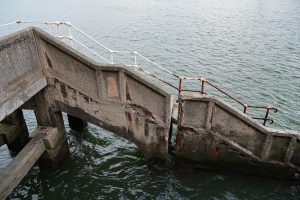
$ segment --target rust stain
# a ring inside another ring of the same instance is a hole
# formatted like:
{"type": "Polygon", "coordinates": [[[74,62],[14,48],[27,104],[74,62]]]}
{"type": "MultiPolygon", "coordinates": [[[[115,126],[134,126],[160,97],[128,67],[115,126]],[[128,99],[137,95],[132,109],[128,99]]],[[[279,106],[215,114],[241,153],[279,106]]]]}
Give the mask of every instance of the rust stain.
{"type": "Polygon", "coordinates": [[[220,152],[220,148],[219,147],[215,147],[213,150],[214,155],[217,156],[218,156],[220,152]]]}
{"type": "Polygon", "coordinates": [[[182,133],[178,132],[176,139],[176,150],[177,150],[181,149],[183,143],[184,135],[182,133]]]}
{"type": "Polygon", "coordinates": [[[128,128],[128,132],[130,132],[131,130],[131,133],[133,129],[132,118],[130,112],[126,111],[125,114],[127,120],[128,128]]]}
{"type": "Polygon", "coordinates": [[[213,118],[215,113],[215,106],[213,106],[211,117],[209,120],[210,124],[212,125],[213,118]]]}
{"type": "Polygon", "coordinates": [[[111,98],[119,97],[119,93],[118,86],[117,82],[116,77],[112,76],[108,76],[106,79],[107,89],[107,95],[110,99],[111,98]]]}
{"type": "Polygon", "coordinates": [[[136,129],[139,129],[139,113],[137,112],[135,116],[135,121],[136,129]]]}
{"type": "Polygon", "coordinates": [[[146,137],[149,136],[149,126],[147,120],[145,120],[145,127],[144,134],[146,137]]]}

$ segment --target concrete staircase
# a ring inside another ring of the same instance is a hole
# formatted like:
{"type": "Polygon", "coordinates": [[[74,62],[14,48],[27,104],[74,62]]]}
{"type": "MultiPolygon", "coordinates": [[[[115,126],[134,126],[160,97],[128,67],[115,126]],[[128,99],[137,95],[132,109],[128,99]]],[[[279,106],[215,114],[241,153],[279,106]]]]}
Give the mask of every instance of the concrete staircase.
{"type": "Polygon", "coordinates": [[[176,162],[188,159],[192,166],[208,169],[240,172],[246,174],[266,176],[295,180],[300,180],[300,138],[298,133],[292,131],[271,129],[263,126],[250,117],[215,97],[183,93],[176,104],[173,100],[171,94],[131,69],[122,65],[106,65],[97,63],[38,28],[28,28],[0,39],[0,145],[7,144],[9,149],[17,154],[13,161],[0,173],[0,198],[5,198],[22,179],[37,160],[41,168],[55,168],[60,161],[68,154],[69,150],[64,128],[62,112],[68,113],[71,127],[83,126],[88,122],[95,124],[132,141],[142,150],[146,158],[159,158],[167,162],[169,140],[171,135],[170,128],[173,122],[178,124],[178,132],[176,138],[176,162]],[[29,135],[21,109],[33,110],[36,116],[38,127],[34,134],[29,135]]]}
{"type": "Polygon", "coordinates": [[[176,153],[178,157],[193,160],[195,164],[206,168],[230,171],[235,171],[253,175],[270,176],[280,178],[299,179],[300,169],[299,163],[300,159],[299,155],[300,145],[300,136],[297,132],[286,130],[280,130],[267,128],[243,113],[217,98],[209,96],[193,95],[186,94],[181,97],[179,105],[179,110],[178,129],[176,145],[176,153]]]}

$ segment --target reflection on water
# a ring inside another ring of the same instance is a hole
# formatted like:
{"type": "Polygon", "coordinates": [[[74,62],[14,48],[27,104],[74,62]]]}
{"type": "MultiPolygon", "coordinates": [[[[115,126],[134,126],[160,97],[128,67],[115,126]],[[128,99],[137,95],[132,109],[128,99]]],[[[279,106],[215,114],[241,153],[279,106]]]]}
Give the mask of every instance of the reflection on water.
{"type": "MultiPolygon", "coordinates": [[[[186,76],[203,76],[213,81],[244,101],[254,104],[271,104],[279,108],[279,113],[271,115],[275,118],[274,127],[287,127],[300,131],[300,95],[299,91],[300,85],[300,2],[296,0],[230,0],[226,1],[214,0],[188,0],[184,1],[174,0],[92,0],[88,1],[76,0],[67,0],[56,3],[48,1],[21,0],[17,2],[2,0],[0,8],[0,24],[20,19],[45,21],[58,19],[72,22],[111,48],[123,50],[139,50],[145,55],[171,70],[186,76]]],[[[68,136],[72,153],[57,170],[49,174],[39,171],[38,166],[34,167],[10,197],[14,198],[35,199],[113,199],[117,198],[128,199],[272,199],[300,199],[300,189],[298,183],[284,182],[276,180],[220,174],[212,172],[178,169],[162,170],[158,167],[149,165],[134,145],[127,141],[102,129],[89,125],[87,131],[80,135],[75,135],[68,130],[68,136]]],[[[0,169],[11,159],[4,146],[0,150],[0,169]]],[[[34,129],[35,123],[33,113],[25,113],[30,130],[34,129]]]]}

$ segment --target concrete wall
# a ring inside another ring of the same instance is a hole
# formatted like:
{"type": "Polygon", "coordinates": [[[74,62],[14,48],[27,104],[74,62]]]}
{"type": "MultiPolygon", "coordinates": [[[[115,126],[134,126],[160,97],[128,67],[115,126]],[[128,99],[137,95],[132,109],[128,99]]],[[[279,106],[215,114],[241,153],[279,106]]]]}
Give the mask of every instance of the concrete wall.
{"type": "Polygon", "coordinates": [[[34,37],[32,29],[26,29],[19,32],[5,37],[0,39],[0,121],[10,114],[39,91],[46,86],[46,81],[42,73],[40,66],[38,54],[34,37]]]}
{"type": "MultiPolygon", "coordinates": [[[[136,72],[122,65],[104,65],[96,63],[78,52],[39,29],[30,28],[0,39],[0,64],[1,68],[0,91],[0,121],[17,109],[21,106],[35,109],[39,125],[55,127],[59,126],[53,117],[62,111],[81,119],[95,124],[131,140],[144,152],[146,157],[159,157],[167,160],[169,130],[171,119],[172,100],[171,95],[145,78],[141,78],[136,72]]],[[[176,138],[176,152],[178,158],[189,160],[198,167],[242,172],[252,174],[282,178],[299,179],[300,175],[300,141],[299,134],[294,132],[266,128],[251,118],[218,99],[208,96],[191,96],[184,94],[180,98],[178,109],[178,132],[176,138]]],[[[65,136],[60,140],[65,142],[65,136]]]]}
{"type": "Polygon", "coordinates": [[[198,167],[231,171],[236,171],[244,173],[282,178],[299,179],[300,170],[299,161],[299,147],[300,135],[294,132],[270,129],[263,126],[245,114],[216,98],[207,96],[196,96],[183,95],[179,104],[179,112],[178,129],[176,145],[176,153],[178,157],[192,161],[198,167]]]}
{"type": "MultiPolygon", "coordinates": [[[[62,111],[84,120],[95,124],[130,139],[142,149],[147,157],[160,157],[166,159],[168,150],[168,135],[171,118],[171,95],[144,78],[139,77],[137,73],[124,66],[112,65],[102,65],[93,61],[41,30],[30,28],[0,39],[0,64],[1,68],[0,91],[0,121],[17,108],[29,106],[33,109],[43,110],[62,111]],[[46,106],[49,108],[41,108],[46,106]]],[[[41,125],[51,120],[46,112],[44,118],[39,114],[39,118],[41,125]]]]}
{"type": "Polygon", "coordinates": [[[48,86],[46,89],[53,108],[57,109],[121,135],[133,141],[138,147],[142,149],[147,157],[160,157],[166,159],[168,150],[168,135],[171,117],[171,95],[153,84],[145,78],[141,78],[136,72],[121,65],[99,65],[63,43],[57,41],[47,34],[39,30],[33,29],[37,44],[39,56],[44,75],[48,81],[48,86]]]}

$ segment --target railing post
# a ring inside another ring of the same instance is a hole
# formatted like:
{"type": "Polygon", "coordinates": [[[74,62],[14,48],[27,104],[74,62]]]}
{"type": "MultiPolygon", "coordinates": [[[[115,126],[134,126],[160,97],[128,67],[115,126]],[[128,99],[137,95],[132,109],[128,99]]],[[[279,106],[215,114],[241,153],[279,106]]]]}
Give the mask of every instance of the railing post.
{"type": "Polygon", "coordinates": [[[247,104],[243,104],[244,109],[243,112],[244,113],[246,113],[248,106],[247,104]]]}
{"type": "Polygon", "coordinates": [[[60,36],[61,34],[61,29],[59,24],[57,25],[58,27],[58,32],[60,36]]]}
{"type": "Polygon", "coordinates": [[[20,31],[21,29],[21,20],[20,20],[16,21],[16,22],[19,28],[20,31]]]}
{"type": "Polygon", "coordinates": [[[137,51],[134,51],[130,53],[134,55],[134,65],[137,65],[137,58],[138,52],[137,51]]]}
{"type": "Polygon", "coordinates": [[[206,80],[203,78],[201,78],[201,94],[204,95],[205,94],[204,85],[206,80]]]}
{"type": "Polygon", "coordinates": [[[48,27],[47,27],[50,34],[52,33],[52,29],[51,22],[48,22],[47,20],[46,25],[48,25],[48,27]]]}
{"type": "Polygon", "coordinates": [[[110,54],[111,62],[111,64],[114,64],[113,51],[111,50],[109,50],[110,54]]]}
{"type": "Polygon", "coordinates": [[[179,81],[178,94],[178,100],[179,100],[182,90],[182,79],[183,81],[182,77],[179,77],[179,81]]]}
{"type": "Polygon", "coordinates": [[[70,40],[70,44],[72,48],[73,47],[74,49],[73,37],[72,36],[71,27],[69,26],[68,28],[70,40]]]}
{"type": "MultiPolygon", "coordinates": [[[[58,34],[58,36],[62,36],[61,35],[60,22],[56,22],[58,34]]],[[[62,40],[62,38],[59,39],[62,40]]]]}
{"type": "Polygon", "coordinates": [[[272,106],[267,106],[266,109],[267,109],[266,113],[263,124],[265,126],[268,116],[270,108],[271,110],[272,108],[272,106]]]}

